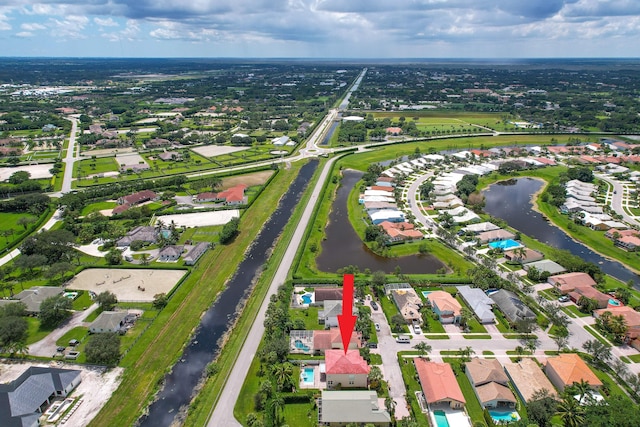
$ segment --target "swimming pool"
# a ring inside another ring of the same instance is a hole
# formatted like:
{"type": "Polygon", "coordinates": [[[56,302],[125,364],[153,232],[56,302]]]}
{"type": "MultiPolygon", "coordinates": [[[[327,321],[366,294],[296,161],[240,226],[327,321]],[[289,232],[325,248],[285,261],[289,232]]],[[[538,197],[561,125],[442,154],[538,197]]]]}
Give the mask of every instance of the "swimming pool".
{"type": "Polygon", "coordinates": [[[309,293],[305,293],[307,294],[303,294],[301,297],[303,304],[309,304],[313,302],[313,294],[309,293]]]}
{"type": "Polygon", "coordinates": [[[508,421],[506,422],[514,421],[518,421],[520,418],[519,414],[515,411],[509,411],[505,412],[503,411],[489,410],[490,415],[492,419],[498,422],[508,421]]]}
{"type": "Polygon", "coordinates": [[[301,373],[302,378],[303,380],[303,384],[312,385],[314,384],[314,368],[304,368],[304,369],[301,373]]]}
{"type": "Polygon", "coordinates": [[[508,240],[497,241],[489,243],[489,246],[494,249],[499,248],[505,250],[517,248],[523,246],[523,245],[516,241],[512,239],[506,239],[508,240]]]}
{"type": "Polygon", "coordinates": [[[430,291],[422,291],[423,296],[426,298],[428,297],[428,295],[432,292],[430,291]]]}
{"type": "Polygon", "coordinates": [[[433,411],[433,413],[436,421],[437,427],[449,427],[449,424],[447,420],[446,415],[443,411],[433,411]]]}
{"type": "Polygon", "coordinates": [[[610,304],[608,305],[615,306],[620,306],[621,304],[620,302],[614,299],[612,299],[610,298],[608,302],[610,304]]]}
{"type": "Polygon", "coordinates": [[[310,347],[305,344],[300,340],[295,340],[294,345],[296,349],[306,351],[304,352],[308,352],[310,349],[310,347]]]}

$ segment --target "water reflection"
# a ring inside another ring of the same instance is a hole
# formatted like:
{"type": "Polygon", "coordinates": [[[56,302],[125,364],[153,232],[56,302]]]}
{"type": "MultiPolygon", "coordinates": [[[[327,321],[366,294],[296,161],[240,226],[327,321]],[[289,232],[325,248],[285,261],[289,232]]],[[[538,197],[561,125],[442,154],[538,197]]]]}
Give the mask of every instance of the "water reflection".
{"type": "Polygon", "coordinates": [[[355,184],[359,181],[363,174],[356,171],[344,171],[341,185],[337,192],[337,196],[332,206],[332,210],[329,217],[329,225],[325,228],[326,238],[322,243],[322,252],[316,261],[319,270],[326,272],[335,272],[340,268],[350,265],[357,265],[361,271],[368,268],[372,271],[381,270],[392,274],[398,265],[404,274],[419,274],[434,273],[444,266],[440,260],[431,255],[417,255],[394,258],[380,257],[369,250],[354,230],[348,218],[347,207],[348,196],[355,184]]]}
{"type": "Polygon", "coordinates": [[[625,282],[632,279],[637,286],[639,276],[626,268],[621,263],[609,260],[594,252],[587,247],[571,239],[568,235],[558,228],[552,225],[539,213],[533,210],[531,199],[532,195],[541,189],[543,185],[542,181],[530,178],[519,178],[491,185],[484,193],[486,200],[485,211],[495,217],[503,219],[512,227],[537,240],[554,247],[567,250],[587,261],[596,264],[606,273],[625,282]]]}

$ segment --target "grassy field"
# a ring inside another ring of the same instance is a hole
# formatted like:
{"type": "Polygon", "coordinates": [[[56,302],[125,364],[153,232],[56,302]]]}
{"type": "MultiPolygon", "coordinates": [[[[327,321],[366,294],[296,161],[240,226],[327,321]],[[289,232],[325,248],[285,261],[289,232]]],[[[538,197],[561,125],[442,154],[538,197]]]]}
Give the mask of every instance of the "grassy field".
{"type": "Polygon", "coordinates": [[[96,174],[102,174],[108,172],[116,172],[119,170],[119,166],[115,158],[116,157],[100,157],[102,158],[90,159],[85,159],[75,162],[74,165],[73,177],[77,179],[80,175],[83,177],[96,174]]]}
{"type": "Polygon", "coordinates": [[[13,242],[21,240],[22,238],[26,237],[27,230],[24,226],[19,224],[22,218],[26,218],[30,221],[36,222],[38,218],[36,216],[26,213],[10,213],[2,212],[0,215],[0,254],[9,245],[13,242]]]}
{"type": "Polygon", "coordinates": [[[112,209],[117,206],[117,202],[110,202],[106,201],[104,202],[98,202],[87,205],[83,208],[81,212],[81,216],[85,216],[90,214],[90,213],[102,211],[103,210],[112,209]]]}
{"type": "MultiPolygon", "coordinates": [[[[223,287],[225,282],[234,271],[249,244],[254,240],[257,233],[274,209],[281,196],[281,189],[289,186],[302,165],[296,162],[290,169],[278,174],[270,185],[262,194],[260,204],[253,205],[241,218],[240,233],[232,243],[225,246],[221,245],[206,253],[182,284],[175,292],[169,303],[159,314],[156,319],[122,360],[120,365],[126,368],[121,385],[90,425],[95,426],[132,425],[150,401],[162,377],[179,356],[182,351],[182,344],[187,341],[199,321],[201,313],[209,307],[223,287]],[[210,286],[197,286],[203,282],[210,283],[210,286]]],[[[233,360],[219,362],[222,369],[229,369],[233,360]]],[[[201,407],[207,417],[211,401],[204,398],[203,402],[209,402],[209,406],[201,407]]],[[[244,334],[233,334],[234,339],[243,338],[244,334]]],[[[219,386],[213,388],[213,393],[219,390],[219,386]]]]}

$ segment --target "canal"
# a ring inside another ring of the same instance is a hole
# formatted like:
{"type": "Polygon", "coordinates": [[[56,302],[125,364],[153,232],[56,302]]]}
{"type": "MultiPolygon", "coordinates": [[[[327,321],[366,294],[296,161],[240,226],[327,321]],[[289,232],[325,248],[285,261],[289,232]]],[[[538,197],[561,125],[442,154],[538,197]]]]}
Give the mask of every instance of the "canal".
{"type": "Polygon", "coordinates": [[[379,256],[369,250],[355,231],[349,221],[347,207],[349,193],[362,176],[362,172],[348,170],[343,172],[343,177],[329,216],[329,223],[325,230],[326,238],[322,243],[322,251],[316,260],[318,269],[325,272],[335,272],[339,269],[351,265],[358,266],[359,270],[369,269],[373,271],[381,270],[387,273],[393,273],[397,265],[403,274],[419,274],[436,273],[438,269],[445,267],[439,259],[429,254],[408,256],[395,258],[388,258],[379,256]]]}
{"type": "Polygon", "coordinates": [[[616,261],[612,261],[594,252],[584,245],[573,240],[563,231],[550,223],[538,212],[534,211],[531,198],[534,194],[542,188],[544,182],[530,178],[520,178],[513,180],[505,181],[491,185],[484,193],[486,200],[485,211],[495,217],[503,219],[511,226],[524,234],[553,247],[566,250],[588,262],[598,265],[604,273],[608,274],[624,282],[632,280],[637,288],[639,281],[639,276],[616,261]]]}
{"type": "MultiPolygon", "coordinates": [[[[313,160],[302,167],[298,175],[281,200],[275,212],[266,223],[233,276],[213,304],[204,315],[191,341],[170,373],[165,376],[163,389],[159,393],[155,402],[150,405],[148,414],[139,420],[139,426],[152,427],[169,426],[176,421],[176,415],[189,404],[196,386],[203,377],[205,368],[219,350],[218,341],[226,332],[236,316],[236,309],[240,301],[244,299],[250,291],[252,283],[268,259],[269,250],[274,244],[284,227],[290,219],[293,212],[318,165],[318,160],[313,160]]],[[[198,286],[209,286],[206,282],[198,286]]]]}

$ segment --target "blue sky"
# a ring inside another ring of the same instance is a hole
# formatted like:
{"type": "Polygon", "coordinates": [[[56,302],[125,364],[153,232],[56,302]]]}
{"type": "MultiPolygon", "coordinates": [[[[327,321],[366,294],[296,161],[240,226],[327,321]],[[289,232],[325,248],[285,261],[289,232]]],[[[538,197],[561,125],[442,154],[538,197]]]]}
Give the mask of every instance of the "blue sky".
{"type": "Polygon", "coordinates": [[[26,0],[0,0],[0,56],[160,57],[278,57],[389,58],[633,57],[640,57],[640,0],[213,0],[41,0],[37,2],[26,0]]]}

